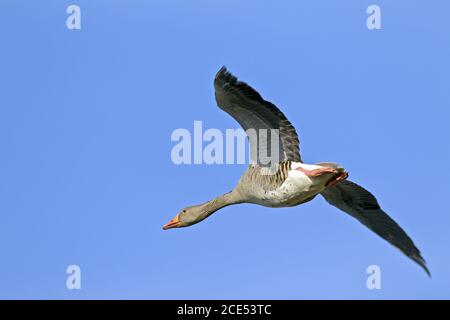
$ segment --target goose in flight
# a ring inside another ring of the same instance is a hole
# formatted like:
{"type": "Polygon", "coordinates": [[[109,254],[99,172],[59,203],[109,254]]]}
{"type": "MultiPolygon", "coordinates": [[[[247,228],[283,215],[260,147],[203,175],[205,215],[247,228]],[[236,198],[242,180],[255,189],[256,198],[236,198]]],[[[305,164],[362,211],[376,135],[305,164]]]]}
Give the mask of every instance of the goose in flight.
{"type": "Polygon", "coordinates": [[[350,215],[397,248],[422,267],[430,277],[430,273],[420,252],[411,239],[399,225],[381,209],[375,197],[361,186],[348,180],[348,173],[338,164],[329,162],[325,163],[307,164],[302,161],[299,150],[299,141],[295,128],[280,110],[273,104],[264,100],[258,92],[245,83],[240,81],[223,67],[218,72],[214,80],[215,96],[218,106],[234,118],[247,133],[249,139],[251,130],[258,132],[266,130],[271,132],[250,140],[250,149],[256,152],[256,158],[252,155],[253,161],[241,177],[237,185],[232,191],[202,204],[187,207],[179,212],[172,220],[163,226],[164,230],[173,228],[186,227],[198,223],[225,206],[242,203],[251,203],[269,207],[286,207],[295,206],[311,200],[319,194],[324,197],[327,202],[350,215]],[[271,164],[269,157],[277,160],[271,164]]]}

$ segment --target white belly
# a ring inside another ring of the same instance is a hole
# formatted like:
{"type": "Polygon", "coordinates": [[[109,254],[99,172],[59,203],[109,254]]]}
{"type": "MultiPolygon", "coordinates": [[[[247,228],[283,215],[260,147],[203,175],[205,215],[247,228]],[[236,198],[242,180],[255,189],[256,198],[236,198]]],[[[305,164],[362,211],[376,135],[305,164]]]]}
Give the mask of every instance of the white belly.
{"type": "Polygon", "coordinates": [[[295,170],[300,165],[311,170],[318,168],[320,166],[293,163],[292,167],[288,174],[288,177],[281,186],[274,190],[266,191],[261,195],[257,201],[258,204],[271,207],[279,207],[294,206],[311,200],[318,194],[324,190],[326,182],[329,180],[330,176],[328,173],[318,177],[310,177],[301,171],[295,170]]]}

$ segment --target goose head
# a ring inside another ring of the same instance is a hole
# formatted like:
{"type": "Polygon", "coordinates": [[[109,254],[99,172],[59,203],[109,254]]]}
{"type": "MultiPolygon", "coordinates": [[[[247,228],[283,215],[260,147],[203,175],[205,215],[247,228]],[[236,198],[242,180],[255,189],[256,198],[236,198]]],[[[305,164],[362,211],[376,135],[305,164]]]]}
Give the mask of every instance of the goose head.
{"type": "Polygon", "coordinates": [[[218,210],[226,206],[233,204],[240,203],[244,202],[244,200],[240,194],[241,193],[233,191],[217,197],[209,201],[202,204],[187,207],[180,211],[173,219],[163,226],[164,231],[165,230],[173,228],[177,228],[190,226],[199,222],[205,219],[212,214],[218,210]]]}
{"type": "Polygon", "coordinates": [[[166,224],[163,227],[164,230],[175,228],[185,227],[190,226],[199,222],[206,218],[202,205],[188,207],[182,210],[171,220],[166,224]]]}

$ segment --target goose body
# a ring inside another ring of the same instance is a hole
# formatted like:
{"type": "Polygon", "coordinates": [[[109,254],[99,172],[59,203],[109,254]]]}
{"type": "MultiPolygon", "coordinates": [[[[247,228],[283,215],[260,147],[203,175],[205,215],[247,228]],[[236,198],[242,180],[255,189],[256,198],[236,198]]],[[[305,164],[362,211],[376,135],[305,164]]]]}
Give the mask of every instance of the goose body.
{"type": "Polygon", "coordinates": [[[348,180],[348,173],[338,164],[331,162],[312,164],[305,164],[300,156],[299,141],[295,128],[281,111],[273,104],[263,99],[259,93],[245,83],[238,80],[223,66],[217,74],[214,80],[215,96],[218,106],[236,120],[247,133],[250,143],[252,162],[241,177],[236,187],[231,191],[204,203],[188,207],[179,212],[163,229],[170,229],[191,226],[205,219],[221,208],[240,203],[250,203],[275,208],[296,206],[314,199],[319,194],[330,204],[350,215],[397,248],[419,265],[430,275],[424,259],[412,240],[398,224],[382,210],[375,197],[368,191],[354,182],[348,180]],[[262,135],[257,134],[270,130],[270,134],[262,135]]]}
{"type": "MultiPolygon", "coordinates": [[[[327,172],[318,176],[309,176],[300,169],[310,170],[320,170],[327,166],[319,165],[313,165],[296,162],[285,162],[280,164],[278,171],[274,176],[261,174],[262,168],[258,166],[250,166],[244,173],[240,180],[236,189],[246,200],[246,202],[257,204],[268,207],[286,207],[295,206],[311,200],[317,195],[325,189],[327,182],[337,174],[332,172],[327,172]]],[[[335,166],[339,168],[340,172],[344,172],[342,167],[335,166]]]]}

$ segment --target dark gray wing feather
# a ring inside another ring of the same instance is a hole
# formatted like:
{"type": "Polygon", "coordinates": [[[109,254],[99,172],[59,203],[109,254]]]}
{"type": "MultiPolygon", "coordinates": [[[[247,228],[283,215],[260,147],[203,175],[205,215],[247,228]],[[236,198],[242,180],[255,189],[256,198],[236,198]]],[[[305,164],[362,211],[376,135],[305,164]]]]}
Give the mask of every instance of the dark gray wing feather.
{"type": "Polygon", "coordinates": [[[225,67],[222,67],[217,74],[214,81],[215,95],[218,106],[232,116],[241,126],[246,131],[249,129],[254,129],[259,132],[258,129],[267,129],[267,139],[261,140],[255,150],[258,150],[258,161],[261,154],[271,155],[271,139],[278,139],[279,150],[273,150],[278,153],[278,158],[279,162],[288,160],[297,162],[301,161],[299,149],[299,140],[295,129],[282,112],[273,104],[263,99],[259,93],[245,83],[237,80],[225,67]],[[278,129],[279,134],[271,135],[269,129],[278,129]],[[264,149],[262,153],[260,151],[261,147],[264,149]]]}
{"type": "Polygon", "coordinates": [[[381,237],[386,240],[399,249],[407,256],[421,266],[430,277],[430,273],[420,252],[411,239],[401,227],[381,209],[376,199],[371,193],[355,183],[345,180],[334,186],[326,188],[321,194],[330,204],[349,214],[358,220],[381,237]]]}

